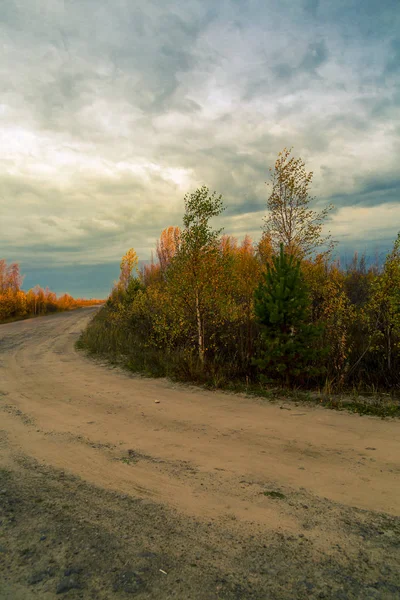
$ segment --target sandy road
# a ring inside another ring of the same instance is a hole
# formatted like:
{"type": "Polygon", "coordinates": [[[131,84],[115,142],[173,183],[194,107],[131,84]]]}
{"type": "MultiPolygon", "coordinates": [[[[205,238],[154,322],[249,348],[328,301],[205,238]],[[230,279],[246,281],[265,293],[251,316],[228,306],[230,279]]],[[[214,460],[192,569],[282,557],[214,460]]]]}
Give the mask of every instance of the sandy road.
{"type": "MultiPolygon", "coordinates": [[[[9,473],[22,472],[24,461],[33,461],[38,469],[64,473],[99,489],[116,492],[130,498],[140,498],[171,511],[185,521],[194,518],[201,528],[211,521],[223,532],[242,537],[272,535],[307,537],[313,552],[331,556],[338,545],[350,560],[355,560],[363,536],[342,527],[354,512],[354,522],[367,526],[388,515],[397,526],[400,513],[400,426],[398,422],[285,403],[272,403],[221,393],[211,393],[161,380],[142,379],[88,359],[74,349],[74,343],[95,309],[82,309],[74,312],[0,326],[0,426],[3,442],[0,446],[0,466],[9,473]],[[280,499],[264,494],[272,491],[284,494],[280,499]]],[[[371,597],[396,597],[400,588],[372,588],[371,597]]],[[[228,597],[197,591],[191,598],[228,597]]],[[[394,524],[384,539],[398,540],[394,524]]],[[[375,545],[373,554],[379,573],[379,553],[375,545]]],[[[275,597],[271,587],[270,594],[238,597],[275,597]]],[[[28,597],[35,597],[37,587],[31,586],[28,597]]],[[[81,592],[70,590],[70,597],[81,592]]],[[[276,597],[284,597],[282,590],[276,597]]]]}

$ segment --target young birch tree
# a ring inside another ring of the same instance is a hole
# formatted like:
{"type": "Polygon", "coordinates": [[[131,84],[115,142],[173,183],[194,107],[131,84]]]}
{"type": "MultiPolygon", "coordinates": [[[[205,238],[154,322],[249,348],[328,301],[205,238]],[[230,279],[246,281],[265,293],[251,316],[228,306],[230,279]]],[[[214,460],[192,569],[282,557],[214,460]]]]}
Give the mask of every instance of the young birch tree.
{"type": "Polygon", "coordinates": [[[322,246],[327,246],[327,255],[333,250],[334,244],[330,235],[322,236],[323,222],[333,208],[331,204],[320,212],[316,212],[310,208],[310,203],[315,199],[309,195],[309,189],[312,181],[313,173],[305,171],[305,164],[301,158],[296,159],[291,154],[291,149],[285,149],[278,154],[274,169],[270,169],[272,186],[272,191],[267,201],[267,206],[269,213],[265,220],[264,232],[270,235],[276,252],[278,252],[281,242],[286,251],[299,257],[308,257],[316,250],[322,246]]]}
{"type": "Polygon", "coordinates": [[[214,230],[210,224],[210,220],[218,215],[224,210],[221,195],[217,197],[214,191],[211,195],[207,186],[202,186],[193,193],[187,194],[184,199],[185,205],[185,213],[183,219],[183,228],[180,234],[178,251],[173,259],[167,272],[168,282],[182,298],[190,312],[195,316],[197,335],[198,356],[203,365],[205,358],[205,315],[207,308],[207,298],[212,295],[213,277],[216,273],[216,267],[210,268],[215,262],[215,258],[218,253],[219,240],[222,229],[214,230]]]}

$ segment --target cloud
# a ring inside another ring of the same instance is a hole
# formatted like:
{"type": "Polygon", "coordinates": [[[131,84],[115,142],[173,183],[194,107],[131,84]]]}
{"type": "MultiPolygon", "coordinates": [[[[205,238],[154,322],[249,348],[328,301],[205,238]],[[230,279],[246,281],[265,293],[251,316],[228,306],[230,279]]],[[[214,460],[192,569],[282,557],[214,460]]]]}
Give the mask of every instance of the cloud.
{"type": "Polygon", "coordinates": [[[319,0],[304,0],[304,10],[313,17],[316,17],[317,15],[318,10],[319,6],[319,0]]]}
{"type": "Polygon", "coordinates": [[[349,240],[355,241],[362,245],[367,243],[373,245],[380,243],[387,244],[388,238],[394,242],[397,236],[399,229],[398,225],[400,222],[400,203],[390,203],[379,206],[367,207],[360,206],[342,207],[331,217],[331,225],[335,232],[335,235],[345,242],[349,240]]]}
{"type": "Polygon", "coordinates": [[[227,208],[221,221],[227,233],[260,235],[267,194],[268,169],[283,146],[290,146],[305,160],[307,169],[314,171],[313,190],[318,208],[332,200],[337,208],[329,227],[348,244],[359,244],[366,225],[365,211],[379,223],[379,239],[389,243],[393,236],[393,224],[387,217],[400,201],[398,172],[400,99],[399,84],[400,15],[397,2],[305,0],[297,3],[287,0],[229,0],[219,3],[203,0],[141,3],[140,8],[127,0],[86,0],[63,2],[3,0],[0,30],[0,227],[0,255],[31,265],[116,262],[131,245],[147,260],[163,227],[181,223],[184,194],[203,184],[223,195],[227,208]],[[347,217],[352,226],[343,226],[347,217]]]}

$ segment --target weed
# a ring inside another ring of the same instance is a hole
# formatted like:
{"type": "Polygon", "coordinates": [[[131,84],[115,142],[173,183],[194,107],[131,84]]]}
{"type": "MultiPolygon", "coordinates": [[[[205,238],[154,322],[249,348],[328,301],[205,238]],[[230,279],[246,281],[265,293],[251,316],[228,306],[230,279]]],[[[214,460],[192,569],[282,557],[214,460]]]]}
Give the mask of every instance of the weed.
{"type": "Polygon", "coordinates": [[[262,493],[265,494],[263,495],[276,499],[284,499],[286,498],[285,494],[282,493],[278,491],[266,491],[262,493]]]}

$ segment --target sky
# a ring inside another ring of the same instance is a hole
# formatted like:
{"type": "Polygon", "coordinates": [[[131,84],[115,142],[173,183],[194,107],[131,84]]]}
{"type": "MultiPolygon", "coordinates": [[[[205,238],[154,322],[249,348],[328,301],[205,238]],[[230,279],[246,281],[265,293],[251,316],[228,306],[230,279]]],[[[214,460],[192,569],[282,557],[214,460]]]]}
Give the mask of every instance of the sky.
{"type": "Polygon", "coordinates": [[[184,195],[204,184],[222,194],[226,209],[220,222],[227,234],[260,238],[268,195],[268,171],[283,147],[293,147],[293,154],[302,158],[314,175],[311,189],[315,211],[334,203],[327,227],[338,241],[338,254],[351,256],[353,250],[384,253],[389,250],[400,228],[400,3],[396,0],[154,0],[0,0],[0,258],[19,262],[26,277],[24,288],[39,282],[59,292],[72,291],[79,296],[107,295],[124,251],[133,246],[142,260],[149,260],[162,228],[182,223],[184,195]]]}

